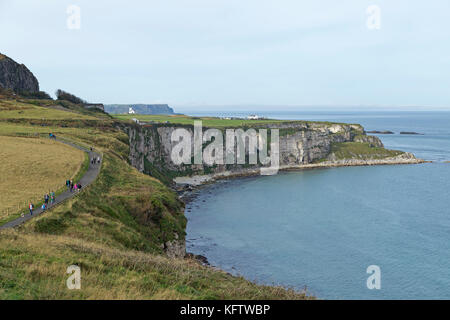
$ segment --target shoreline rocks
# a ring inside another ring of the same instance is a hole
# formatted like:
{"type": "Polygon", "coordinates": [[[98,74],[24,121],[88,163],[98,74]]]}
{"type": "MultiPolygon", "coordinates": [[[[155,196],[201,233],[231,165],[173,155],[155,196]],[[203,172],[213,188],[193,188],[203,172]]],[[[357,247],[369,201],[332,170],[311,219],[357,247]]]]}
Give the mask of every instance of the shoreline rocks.
{"type": "MultiPolygon", "coordinates": [[[[390,135],[395,134],[394,132],[387,130],[381,130],[383,131],[377,130],[370,130],[372,131],[368,131],[365,133],[374,134],[383,134],[390,135]]],[[[411,131],[402,131],[398,133],[400,134],[407,135],[424,135],[423,133],[419,133],[411,131]]]]}
{"type": "MultiPolygon", "coordinates": [[[[348,159],[332,161],[326,161],[319,163],[296,165],[290,165],[280,166],[280,171],[292,171],[308,169],[354,166],[390,165],[411,164],[429,163],[430,161],[415,158],[413,154],[406,152],[395,157],[380,159],[371,159],[367,160],[355,159],[348,159]]],[[[188,193],[205,184],[212,183],[218,180],[260,175],[260,169],[248,169],[244,171],[227,171],[215,174],[202,175],[178,177],[174,178],[174,181],[179,188],[184,188],[185,192],[188,193]]],[[[189,197],[185,195],[182,197],[189,197]]]]}

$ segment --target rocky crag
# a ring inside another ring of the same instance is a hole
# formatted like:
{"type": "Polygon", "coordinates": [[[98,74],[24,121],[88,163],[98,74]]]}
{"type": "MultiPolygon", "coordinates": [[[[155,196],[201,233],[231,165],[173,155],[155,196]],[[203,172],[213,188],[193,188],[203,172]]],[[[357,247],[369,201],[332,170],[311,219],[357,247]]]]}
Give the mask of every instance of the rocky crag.
{"type": "Polygon", "coordinates": [[[38,81],[31,71],[23,64],[19,64],[10,58],[0,53],[0,86],[4,89],[10,89],[16,92],[39,92],[39,85],[38,81]]]}

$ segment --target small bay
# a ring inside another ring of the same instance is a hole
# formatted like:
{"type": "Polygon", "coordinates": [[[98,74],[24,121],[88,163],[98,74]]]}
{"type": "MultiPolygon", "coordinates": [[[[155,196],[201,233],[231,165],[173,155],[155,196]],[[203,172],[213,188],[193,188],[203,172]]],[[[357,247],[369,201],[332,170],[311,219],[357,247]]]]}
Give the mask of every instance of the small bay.
{"type": "MultiPolygon", "coordinates": [[[[378,135],[387,148],[411,152],[420,158],[434,162],[424,164],[334,168],[284,172],[274,176],[242,178],[219,182],[201,189],[197,197],[187,207],[187,251],[207,256],[210,263],[227,271],[264,284],[277,284],[301,290],[306,286],[309,293],[327,299],[450,299],[450,164],[444,162],[450,160],[450,112],[405,112],[368,112],[305,111],[301,112],[276,112],[260,114],[271,118],[334,121],[362,124],[366,130],[391,130],[394,135],[378,135]],[[372,264],[381,268],[381,290],[369,290],[366,285],[367,275],[366,270],[372,264]],[[417,132],[424,135],[404,135],[401,131],[417,132]]],[[[191,112],[190,115],[229,115],[222,113],[208,114],[191,112]]]]}

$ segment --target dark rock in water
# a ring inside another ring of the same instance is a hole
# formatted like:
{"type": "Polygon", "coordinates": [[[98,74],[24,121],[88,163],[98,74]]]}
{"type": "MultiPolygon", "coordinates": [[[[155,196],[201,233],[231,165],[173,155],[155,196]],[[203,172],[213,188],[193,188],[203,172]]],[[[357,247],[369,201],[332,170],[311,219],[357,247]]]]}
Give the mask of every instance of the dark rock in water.
{"type": "Polygon", "coordinates": [[[19,64],[10,58],[0,53],[0,86],[5,89],[10,89],[16,92],[39,92],[39,84],[37,79],[29,69],[23,64],[19,64]]]}
{"type": "Polygon", "coordinates": [[[201,255],[197,255],[192,253],[186,253],[185,258],[192,259],[196,260],[202,263],[202,264],[209,265],[209,263],[206,257],[201,255]]]}
{"type": "Polygon", "coordinates": [[[386,130],[382,131],[375,130],[371,131],[367,131],[367,133],[374,134],[394,134],[394,132],[386,130]]]}
{"type": "Polygon", "coordinates": [[[413,135],[423,135],[423,134],[415,132],[403,131],[401,132],[400,133],[400,134],[413,135]]]}

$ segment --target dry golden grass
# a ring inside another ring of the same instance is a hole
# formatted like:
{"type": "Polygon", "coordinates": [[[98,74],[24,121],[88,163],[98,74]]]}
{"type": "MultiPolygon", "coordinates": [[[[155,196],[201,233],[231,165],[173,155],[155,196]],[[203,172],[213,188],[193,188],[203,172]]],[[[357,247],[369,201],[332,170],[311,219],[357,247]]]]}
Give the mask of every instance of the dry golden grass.
{"type": "Polygon", "coordinates": [[[84,153],[79,150],[58,142],[47,139],[12,137],[0,136],[0,219],[6,218],[9,215],[14,214],[27,207],[29,201],[36,203],[43,200],[44,193],[51,191],[56,191],[63,187],[66,179],[74,177],[80,168],[84,160],[84,153]]]}
{"type": "Polygon", "coordinates": [[[235,277],[216,269],[202,266],[190,259],[170,259],[166,257],[132,250],[121,250],[66,236],[43,235],[13,230],[7,230],[0,233],[0,299],[7,299],[264,299],[312,299],[301,292],[297,292],[277,286],[264,286],[251,283],[240,277],[235,277]],[[74,264],[81,268],[81,290],[68,290],[66,286],[67,275],[66,271],[67,267],[74,264]]]}

